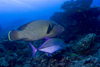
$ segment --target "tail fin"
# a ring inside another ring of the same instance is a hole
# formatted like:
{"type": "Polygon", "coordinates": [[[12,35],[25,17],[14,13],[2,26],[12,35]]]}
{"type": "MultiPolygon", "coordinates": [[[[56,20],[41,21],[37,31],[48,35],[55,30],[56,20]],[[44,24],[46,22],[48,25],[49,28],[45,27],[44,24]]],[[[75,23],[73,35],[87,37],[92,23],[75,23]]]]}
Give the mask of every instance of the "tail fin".
{"type": "Polygon", "coordinates": [[[34,57],[36,52],[37,52],[37,49],[29,42],[30,45],[32,49],[32,59],[34,57]]]}
{"type": "Polygon", "coordinates": [[[20,39],[18,37],[18,32],[20,31],[11,30],[13,31],[9,31],[8,35],[8,39],[11,41],[20,39]]]}

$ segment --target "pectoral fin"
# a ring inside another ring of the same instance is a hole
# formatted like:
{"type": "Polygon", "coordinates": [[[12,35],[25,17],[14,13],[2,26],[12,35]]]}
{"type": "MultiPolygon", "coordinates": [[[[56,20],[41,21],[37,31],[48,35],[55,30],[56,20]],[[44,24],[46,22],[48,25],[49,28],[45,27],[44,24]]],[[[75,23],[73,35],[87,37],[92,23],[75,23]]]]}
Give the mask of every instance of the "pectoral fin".
{"type": "Polygon", "coordinates": [[[51,24],[50,26],[50,23],[47,30],[47,33],[48,35],[56,24],[51,24]]]}
{"type": "Polygon", "coordinates": [[[47,30],[47,34],[49,34],[51,32],[52,28],[50,25],[50,23],[47,30]]]}

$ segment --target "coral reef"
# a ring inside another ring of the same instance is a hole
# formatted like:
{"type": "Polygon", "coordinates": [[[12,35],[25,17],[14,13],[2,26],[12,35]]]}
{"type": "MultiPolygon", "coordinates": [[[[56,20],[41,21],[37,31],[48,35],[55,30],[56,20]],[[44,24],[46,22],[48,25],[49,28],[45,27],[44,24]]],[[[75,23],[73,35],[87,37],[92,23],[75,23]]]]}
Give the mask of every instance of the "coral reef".
{"type": "MultiPolygon", "coordinates": [[[[50,19],[53,20],[58,23],[64,26],[65,27],[65,31],[61,34],[55,37],[62,39],[66,43],[66,47],[63,49],[53,53],[50,57],[47,57],[47,54],[43,52],[37,51],[35,56],[32,59],[32,51],[30,46],[28,42],[16,41],[9,41],[7,37],[3,36],[5,37],[0,38],[0,67],[100,67],[100,8],[98,7],[90,7],[91,4],[93,0],[75,0],[77,1],[72,0],[70,1],[66,1],[63,5],[62,3],[61,9],[65,10],[62,12],[55,12],[54,15],[52,15],[50,19]]],[[[41,40],[31,42],[37,49],[45,40],[43,39],[41,40]]]]}
{"type": "MultiPolygon", "coordinates": [[[[100,25],[99,21],[100,23],[100,20],[98,18],[100,15],[100,7],[90,7],[90,5],[91,5],[93,0],[87,0],[89,1],[85,0],[79,0],[73,1],[74,0],[70,1],[66,1],[63,5],[62,3],[61,9],[65,10],[62,12],[55,12],[54,15],[53,14],[50,18],[50,20],[52,20],[59,23],[59,24],[63,25],[66,29],[66,32],[68,30],[76,30],[77,28],[77,32],[81,34],[83,33],[81,32],[86,33],[94,33],[99,34],[100,25]],[[66,25],[70,24],[69,25],[69,26],[66,25]]],[[[70,31],[68,31],[69,34],[71,32],[70,31]]],[[[71,33],[75,33],[74,34],[76,33],[72,32],[71,33]]]]}
{"type": "MultiPolygon", "coordinates": [[[[100,59],[99,55],[100,53],[99,36],[95,35],[97,34],[91,33],[86,35],[85,35],[80,38],[76,40],[75,41],[76,44],[75,45],[73,41],[71,41],[65,46],[68,46],[64,49],[60,51],[53,53],[52,56],[48,57],[47,58],[47,54],[43,52],[37,51],[37,52],[34,58],[31,58],[31,53],[32,55],[31,51],[32,51],[30,48],[29,44],[27,42],[15,41],[9,42],[11,41],[5,40],[0,42],[0,52],[1,50],[0,57],[0,66],[3,67],[72,67],[81,66],[90,67],[95,66],[99,67],[100,66],[100,62],[99,58],[100,59]],[[99,52],[94,52],[97,51],[99,52]]],[[[40,40],[38,41],[32,42],[34,46],[38,47],[39,46],[44,42],[44,40],[40,40]]]]}
{"type": "MultiPolygon", "coordinates": [[[[90,47],[91,45],[92,43],[93,45],[93,41],[94,42],[96,38],[96,34],[92,33],[87,35],[86,36],[78,41],[75,45],[75,47],[72,47],[77,51],[75,52],[79,52],[77,53],[84,51],[90,47]]],[[[81,52],[81,54],[82,54],[82,53],[81,52]]]]}
{"type": "Polygon", "coordinates": [[[63,9],[69,11],[73,10],[76,9],[74,10],[82,8],[83,9],[88,9],[92,3],[94,1],[92,0],[79,0],[73,1],[75,0],[71,0],[69,1],[63,2],[65,3],[61,5],[61,9],[63,9]]]}

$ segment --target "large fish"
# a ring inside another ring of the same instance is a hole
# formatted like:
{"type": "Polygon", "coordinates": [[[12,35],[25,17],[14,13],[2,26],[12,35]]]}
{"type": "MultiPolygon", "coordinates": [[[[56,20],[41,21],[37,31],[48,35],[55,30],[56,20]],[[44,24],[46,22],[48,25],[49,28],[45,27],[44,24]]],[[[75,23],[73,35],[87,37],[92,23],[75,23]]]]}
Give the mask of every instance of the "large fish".
{"type": "Polygon", "coordinates": [[[38,21],[34,21],[26,24],[18,28],[18,30],[13,30],[8,33],[8,37],[10,41],[20,40],[21,41],[32,41],[42,39],[46,37],[48,38],[53,37],[63,32],[64,30],[64,28],[60,25],[53,21],[45,20],[36,20],[38,21]]]}
{"type": "Polygon", "coordinates": [[[46,41],[37,49],[29,42],[30,45],[32,49],[32,57],[34,57],[36,52],[37,52],[37,50],[48,53],[48,57],[53,53],[66,47],[66,45],[63,40],[56,38],[52,38],[50,39],[49,39],[46,41]]]}

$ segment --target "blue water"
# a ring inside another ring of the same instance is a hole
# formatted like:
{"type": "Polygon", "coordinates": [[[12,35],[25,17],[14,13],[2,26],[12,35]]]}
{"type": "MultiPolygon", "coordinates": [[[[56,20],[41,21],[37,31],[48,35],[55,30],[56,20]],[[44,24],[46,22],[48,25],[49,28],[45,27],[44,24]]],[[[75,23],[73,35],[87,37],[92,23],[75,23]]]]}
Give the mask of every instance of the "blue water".
{"type": "Polygon", "coordinates": [[[25,0],[20,0],[22,1],[18,0],[12,0],[14,1],[10,0],[2,0],[4,1],[0,0],[0,18],[1,16],[0,21],[1,21],[0,24],[1,24],[3,28],[8,28],[6,27],[12,26],[17,24],[26,23],[34,20],[45,19],[49,19],[50,16],[56,11],[60,11],[60,7],[61,5],[64,1],[65,0],[60,1],[56,0],[55,1],[47,0],[29,0],[31,1],[25,0]],[[14,21],[18,20],[17,21],[17,22],[14,21]],[[22,23],[21,21],[22,18],[22,23]]]}
{"type": "MultiPolygon", "coordinates": [[[[51,15],[53,15],[55,11],[60,11],[60,7],[62,3],[63,5],[63,2],[67,1],[65,0],[53,0],[55,1],[47,0],[29,0],[31,1],[25,0],[20,0],[22,1],[18,0],[12,0],[14,1],[10,0],[0,0],[0,26],[1,24],[2,28],[6,28],[11,26],[15,26],[16,24],[18,25],[29,22],[34,20],[45,19],[49,19],[51,15]],[[17,21],[17,22],[14,21],[18,20],[17,21]]],[[[93,7],[94,5],[99,6],[100,6],[99,1],[100,0],[93,0],[93,4],[91,6],[93,7]]]]}

